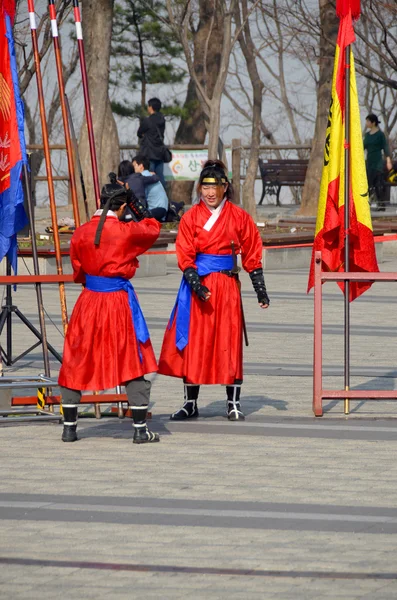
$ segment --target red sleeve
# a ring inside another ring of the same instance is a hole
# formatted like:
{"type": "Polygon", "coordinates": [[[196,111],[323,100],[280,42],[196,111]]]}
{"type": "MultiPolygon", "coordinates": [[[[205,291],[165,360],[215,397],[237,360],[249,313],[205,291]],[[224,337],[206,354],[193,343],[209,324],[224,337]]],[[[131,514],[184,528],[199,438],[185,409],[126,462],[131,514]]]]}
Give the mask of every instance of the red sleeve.
{"type": "Polygon", "coordinates": [[[152,246],[159,236],[161,228],[161,224],[155,218],[148,218],[138,222],[134,222],[126,223],[125,226],[131,236],[131,241],[134,248],[134,253],[136,257],[148,250],[152,246]]]}
{"type": "Polygon", "coordinates": [[[194,241],[194,224],[189,213],[193,210],[191,208],[189,212],[180,219],[178,234],[176,240],[176,251],[179,268],[183,271],[187,268],[190,267],[196,268],[195,262],[196,258],[196,249],[194,241]]]}
{"type": "Polygon", "coordinates": [[[262,268],[262,258],[263,244],[258,229],[251,216],[244,211],[244,217],[242,220],[243,227],[240,234],[241,255],[243,268],[249,273],[258,268],[262,268]]]}
{"type": "Polygon", "coordinates": [[[80,283],[85,284],[85,274],[82,268],[78,252],[78,239],[74,234],[71,239],[70,250],[70,257],[73,270],[73,278],[76,283],[80,283]]]}

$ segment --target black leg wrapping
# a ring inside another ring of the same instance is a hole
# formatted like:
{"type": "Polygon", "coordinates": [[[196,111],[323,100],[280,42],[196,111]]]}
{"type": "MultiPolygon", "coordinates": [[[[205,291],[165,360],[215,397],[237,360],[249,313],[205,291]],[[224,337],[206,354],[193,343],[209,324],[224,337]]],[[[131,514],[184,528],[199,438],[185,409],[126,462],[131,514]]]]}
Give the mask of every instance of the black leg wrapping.
{"type": "Polygon", "coordinates": [[[240,400],[241,388],[241,383],[236,383],[235,385],[226,387],[227,395],[227,413],[228,419],[232,421],[243,420],[246,418],[241,410],[240,400]]]}
{"type": "Polygon", "coordinates": [[[156,433],[151,432],[148,428],[146,423],[148,407],[150,396],[151,383],[142,377],[130,381],[125,384],[128,399],[132,413],[132,417],[134,422],[134,430],[133,443],[138,444],[151,443],[160,441],[160,436],[156,433]]]}
{"type": "Polygon", "coordinates": [[[81,392],[73,389],[61,387],[62,403],[64,426],[62,436],[62,442],[74,442],[78,440],[76,429],[77,431],[78,411],[78,405],[81,399],[81,392]]]}
{"type": "Polygon", "coordinates": [[[184,383],[184,403],[182,407],[177,411],[170,416],[170,420],[184,420],[193,418],[197,418],[199,414],[197,406],[197,402],[199,394],[200,386],[192,384],[188,384],[184,383]]]}

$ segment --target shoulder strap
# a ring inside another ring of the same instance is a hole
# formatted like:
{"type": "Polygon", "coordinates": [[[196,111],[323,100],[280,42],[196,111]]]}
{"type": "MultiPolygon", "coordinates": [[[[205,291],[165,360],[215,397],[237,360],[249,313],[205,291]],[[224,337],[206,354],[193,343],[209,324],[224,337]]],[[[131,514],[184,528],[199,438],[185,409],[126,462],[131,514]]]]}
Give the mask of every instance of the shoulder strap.
{"type": "Polygon", "coordinates": [[[162,141],[163,145],[164,143],[164,136],[162,136],[158,126],[156,124],[156,128],[161,141],[162,141]]]}

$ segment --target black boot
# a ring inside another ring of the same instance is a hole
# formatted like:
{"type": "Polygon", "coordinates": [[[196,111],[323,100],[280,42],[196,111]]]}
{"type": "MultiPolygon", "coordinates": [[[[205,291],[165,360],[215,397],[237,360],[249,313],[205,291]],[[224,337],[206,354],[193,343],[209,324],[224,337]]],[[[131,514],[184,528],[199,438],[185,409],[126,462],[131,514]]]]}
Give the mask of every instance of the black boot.
{"type": "Polygon", "coordinates": [[[197,401],[199,393],[200,385],[184,384],[184,403],[182,407],[177,411],[170,416],[170,419],[179,421],[193,418],[197,418],[199,414],[197,406],[197,401]]]}
{"type": "Polygon", "coordinates": [[[74,442],[78,440],[77,433],[76,434],[78,415],[78,409],[77,405],[62,404],[64,420],[64,426],[61,440],[64,442],[74,442]]]}
{"type": "Polygon", "coordinates": [[[226,406],[228,419],[232,421],[245,420],[245,416],[241,410],[240,399],[241,388],[241,384],[237,385],[229,386],[226,387],[227,395],[227,402],[226,406]]]}
{"type": "Polygon", "coordinates": [[[131,406],[132,413],[132,417],[134,422],[134,430],[133,443],[138,444],[151,443],[160,441],[160,437],[159,434],[151,432],[148,428],[146,422],[148,406],[144,405],[145,406],[131,406]]]}

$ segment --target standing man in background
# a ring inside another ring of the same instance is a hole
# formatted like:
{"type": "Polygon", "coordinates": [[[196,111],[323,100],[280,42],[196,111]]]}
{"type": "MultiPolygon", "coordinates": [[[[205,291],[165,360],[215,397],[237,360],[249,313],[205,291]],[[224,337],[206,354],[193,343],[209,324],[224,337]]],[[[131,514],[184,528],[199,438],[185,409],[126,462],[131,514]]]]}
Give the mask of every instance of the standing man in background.
{"type": "Polygon", "coordinates": [[[149,116],[141,119],[140,126],[137,133],[140,143],[140,153],[145,155],[150,161],[150,171],[157,174],[165,190],[166,186],[164,175],[164,148],[165,120],[163,115],[160,111],[162,106],[161,101],[157,98],[153,98],[148,101],[148,109],[149,116]]]}

